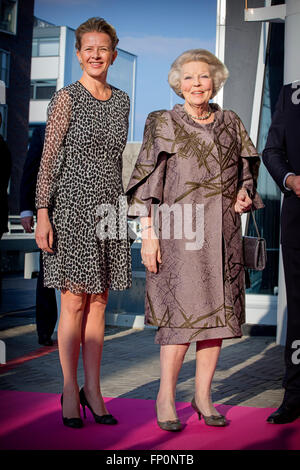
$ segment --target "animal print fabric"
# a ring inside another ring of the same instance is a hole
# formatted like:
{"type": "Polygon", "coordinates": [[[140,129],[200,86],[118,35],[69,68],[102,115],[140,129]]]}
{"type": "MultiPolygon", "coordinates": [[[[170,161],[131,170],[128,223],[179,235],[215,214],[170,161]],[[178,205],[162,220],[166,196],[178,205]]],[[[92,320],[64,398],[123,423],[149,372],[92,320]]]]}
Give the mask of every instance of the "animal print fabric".
{"type": "Polygon", "coordinates": [[[100,220],[97,210],[101,204],[109,204],[115,207],[117,224],[119,223],[120,201],[119,196],[123,196],[122,175],[122,154],[126,144],[130,103],[127,93],[112,87],[112,96],[106,101],[97,100],[80,82],[76,82],[55,93],[49,105],[44,148],[37,183],[36,208],[48,208],[49,216],[54,232],[54,254],[43,252],[45,277],[43,285],[63,290],[68,290],[74,293],[102,293],[108,288],[115,290],[123,290],[131,287],[131,265],[130,242],[127,233],[120,238],[118,229],[115,239],[105,238],[99,239],[96,232],[97,226],[100,220]]]}

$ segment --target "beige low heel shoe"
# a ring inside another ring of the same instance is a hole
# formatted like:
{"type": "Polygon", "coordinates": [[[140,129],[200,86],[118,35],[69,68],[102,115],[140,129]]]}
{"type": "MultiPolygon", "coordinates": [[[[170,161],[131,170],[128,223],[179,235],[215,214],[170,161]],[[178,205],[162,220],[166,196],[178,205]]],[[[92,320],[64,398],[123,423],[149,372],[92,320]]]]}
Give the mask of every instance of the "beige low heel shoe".
{"type": "Polygon", "coordinates": [[[163,421],[159,421],[158,418],[157,409],[157,405],[155,405],[156,416],[157,418],[157,423],[158,425],[162,430],[175,432],[177,431],[181,431],[182,427],[181,423],[179,419],[173,420],[163,421]]]}
{"type": "Polygon", "coordinates": [[[221,415],[214,415],[206,416],[201,412],[196,403],[195,398],[194,396],[191,402],[192,409],[193,408],[198,414],[199,420],[201,420],[202,415],[206,424],[206,425],[213,426],[223,427],[227,425],[227,422],[225,416],[221,415]]]}

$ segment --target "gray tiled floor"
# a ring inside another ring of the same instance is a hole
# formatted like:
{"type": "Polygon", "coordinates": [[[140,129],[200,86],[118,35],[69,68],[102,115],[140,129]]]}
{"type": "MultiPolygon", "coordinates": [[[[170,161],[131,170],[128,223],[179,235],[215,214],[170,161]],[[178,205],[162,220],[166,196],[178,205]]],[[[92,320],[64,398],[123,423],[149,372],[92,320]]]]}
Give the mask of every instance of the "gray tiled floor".
{"type": "MultiPolygon", "coordinates": [[[[283,351],[281,346],[276,346],[273,337],[245,337],[241,339],[224,341],[213,383],[213,398],[216,403],[264,407],[276,407],[280,404],[282,396],[281,379],[283,371],[283,351]]],[[[159,383],[159,347],[154,344],[154,331],[150,329],[141,330],[125,329],[117,327],[108,327],[106,332],[101,375],[103,396],[151,399],[155,399],[159,383]]],[[[48,349],[48,354],[27,361],[3,372],[0,376],[0,389],[61,393],[62,381],[57,348],[48,349]]],[[[29,324],[22,327],[20,326],[0,332],[0,338],[6,343],[7,361],[26,356],[38,348],[34,324],[29,324]]],[[[195,350],[193,344],[188,351],[179,376],[177,394],[177,401],[189,401],[193,395],[195,363],[195,350]]],[[[84,382],[83,367],[80,359],[78,371],[78,380],[80,385],[84,382]]]]}
{"type": "MultiPolygon", "coordinates": [[[[241,339],[229,340],[224,341],[213,383],[213,400],[217,403],[263,407],[278,407],[283,395],[281,383],[284,368],[283,359],[283,347],[276,345],[274,337],[245,336],[241,339]]],[[[101,375],[103,396],[116,397],[155,399],[159,383],[159,346],[154,344],[155,330],[148,328],[141,330],[109,326],[106,328],[101,375]]],[[[37,342],[34,320],[34,303],[28,289],[24,291],[15,284],[13,279],[9,279],[4,286],[2,306],[0,312],[0,338],[5,342],[8,361],[24,357],[40,348],[37,342]],[[7,289],[14,289],[15,305],[12,300],[12,292],[7,289]],[[22,300],[23,292],[25,296],[23,305],[22,300]]],[[[53,347],[47,354],[28,360],[11,368],[0,368],[0,389],[60,393],[62,388],[62,379],[57,348],[53,347]]],[[[177,401],[190,401],[194,390],[195,354],[195,345],[190,346],[179,376],[177,394],[177,401]]],[[[84,382],[83,367],[80,359],[78,374],[79,385],[84,382]]]]}

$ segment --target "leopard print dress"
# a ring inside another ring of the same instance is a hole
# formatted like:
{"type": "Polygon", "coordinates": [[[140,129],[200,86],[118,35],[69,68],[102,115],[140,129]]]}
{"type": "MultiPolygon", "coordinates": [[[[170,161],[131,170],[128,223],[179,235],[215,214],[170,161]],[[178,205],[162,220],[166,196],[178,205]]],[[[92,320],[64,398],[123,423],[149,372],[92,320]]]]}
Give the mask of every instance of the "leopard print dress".
{"type": "Polygon", "coordinates": [[[102,293],[108,288],[114,290],[123,290],[131,287],[131,266],[130,241],[127,233],[126,210],[122,182],[122,155],[127,139],[129,107],[129,98],[125,92],[113,87],[111,96],[106,102],[97,99],[78,81],[55,93],[49,104],[44,148],[37,180],[36,205],[37,209],[47,207],[54,234],[53,253],[43,252],[44,270],[44,285],[64,291],[68,290],[75,294],[84,293],[102,293]]]}

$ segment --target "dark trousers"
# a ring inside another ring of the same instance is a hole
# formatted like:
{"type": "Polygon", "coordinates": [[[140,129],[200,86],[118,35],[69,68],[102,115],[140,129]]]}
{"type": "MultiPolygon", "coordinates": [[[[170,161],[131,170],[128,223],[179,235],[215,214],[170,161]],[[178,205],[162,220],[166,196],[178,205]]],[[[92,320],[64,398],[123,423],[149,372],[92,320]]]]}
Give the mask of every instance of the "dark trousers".
{"type": "Polygon", "coordinates": [[[299,404],[300,402],[300,249],[289,248],[283,245],[282,250],[285,278],[287,298],[287,332],[285,350],[285,363],[286,369],[283,381],[283,386],[286,390],[285,395],[285,400],[299,404]]]}
{"type": "Polygon", "coordinates": [[[55,290],[56,289],[52,288],[44,287],[44,281],[43,258],[41,251],[40,254],[40,268],[39,275],[37,280],[36,293],[36,319],[37,331],[39,338],[47,337],[47,338],[52,336],[56,323],[57,319],[57,308],[55,290]]]}
{"type": "MultiPolygon", "coordinates": [[[[2,271],[1,264],[2,266],[1,252],[0,255],[0,304],[2,301],[2,271]]],[[[1,240],[3,233],[0,229],[0,240],[1,240]]]]}

